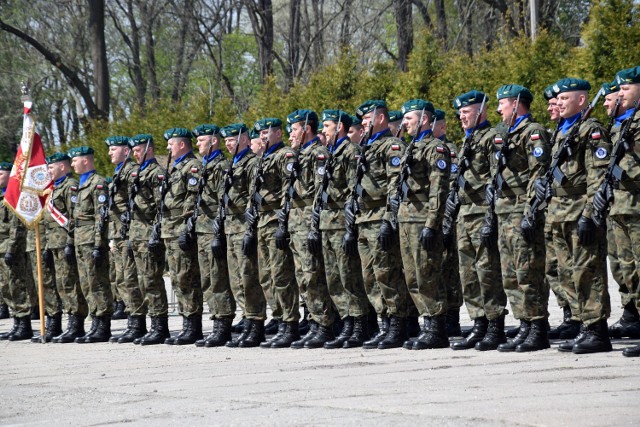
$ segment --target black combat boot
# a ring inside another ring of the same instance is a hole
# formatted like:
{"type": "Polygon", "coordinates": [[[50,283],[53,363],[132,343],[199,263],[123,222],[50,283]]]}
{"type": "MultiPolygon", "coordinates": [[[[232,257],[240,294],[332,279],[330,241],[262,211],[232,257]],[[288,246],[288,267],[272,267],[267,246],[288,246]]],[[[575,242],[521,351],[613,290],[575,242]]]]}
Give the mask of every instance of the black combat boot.
{"type": "Polygon", "coordinates": [[[248,319],[242,318],[239,322],[232,326],[232,328],[231,332],[234,333],[241,333],[244,329],[245,323],[248,322],[248,319]]]}
{"type": "Polygon", "coordinates": [[[148,332],[142,337],[137,338],[132,342],[136,345],[139,345],[143,338],[147,338],[153,334],[155,329],[157,328],[158,318],[156,317],[150,317],[150,328],[148,332]]]}
{"type": "Polygon", "coordinates": [[[120,336],[117,342],[121,344],[124,343],[129,343],[133,342],[137,339],[141,338],[146,335],[147,331],[146,327],[145,316],[130,316],[130,328],[128,332],[120,336]]]}
{"type": "Polygon", "coordinates": [[[80,337],[85,335],[84,324],[84,318],[80,316],[69,314],[68,319],[67,328],[61,335],[55,336],[52,340],[53,343],[69,343],[74,342],[76,338],[80,337]]]}
{"type": "Polygon", "coordinates": [[[517,352],[528,352],[541,350],[550,348],[550,344],[548,338],[547,323],[545,319],[541,319],[539,320],[533,320],[531,323],[529,332],[524,342],[518,345],[515,350],[517,352]]]}
{"type": "MultiPolygon", "coordinates": [[[[52,342],[53,338],[63,333],[61,326],[61,312],[52,316],[47,315],[45,325],[45,342],[52,342]]],[[[42,341],[40,335],[32,337],[31,341],[35,343],[39,343],[42,341]]]]}
{"type": "Polygon", "coordinates": [[[90,315],[91,319],[91,325],[89,330],[83,335],[75,338],[74,341],[76,343],[85,343],[85,339],[89,336],[95,333],[98,324],[97,317],[93,315],[90,315]]]}
{"type": "Polygon", "coordinates": [[[239,347],[239,344],[247,338],[251,330],[252,324],[250,321],[246,321],[243,325],[243,329],[239,335],[235,338],[231,338],[224,344],[226,347],[233,348],[239,347]]]}
{"type": "Polygon", "coordinates": [[[311,326],[311,323],[309,319],[310,315],[310,313],[306,305],[307,304],[303,304],[303,314],[302,319],[299,324],[298,330],[301,336],[307,334],[311,326]]]}
{"type": "Polygon", "coordinates": [[[379,329],[378,333],[369,340],[364,342],[361,346],[365,349],[377,349],[379,343],[385,339],[389,331],[390,325],[390,317],[381,317],[381,325],[379,329]]]}
{"type": "MultiPolygon", "coordinates": [[[[214,327],[214,332],[207,337],[204,341],[204,347],[210,348],[223,346],[232,339],[232,319],[225,318],[223,319],[214,319],[215,326],[214,327]]],[[[249,322],[249,320],[246,320],[245,323],[249,322]]]]}
{"type": "Polygon", "coordinates": [[[637,346],[629,347],[625,348],[622,353],[624,357],[640,357],[640,345],[635,345],[637,346]]]}
{"type": "Polygon", "coordinates": [[[377,334],[380,330],[378,322],[378,316],[375,310],[371,305],[370,308],[369,312],[367,316],[367,322],[368,320],[367,329],[372,337],[377,334]]]}
{"type": "MultiPolygon", "coordinates": [[[[198,340],[193,344],[197,347],[204,347],[205,345],[205,341],[209,339],[214,336],[217,330],[219,325],[219,320],[214,318],[213,323],[213,328],[211,333],[205,337],[203,332],[203,338],[199,340],[198,340]]],[[[235,325],[231,327],[233,331],[233,329],[235,325]]]]}
{"type": "Polygon", "coordinates": [[[158,317],[152,318],[152,328],[149,333],[144,337],[142,337],[139,344],[142,346],[151,345],[156,345],[160,344],[165,343],[168,338],[170,338],[170,333],[168,325],[168,317],[164,316],[165,317],[158,317]],[[153,324],[155,319],[155,325],[153,324]]]}
{"type": "Polygon", "coordinates": [[[314,335],[318,329],[318,323],[310,319],[308,328],[307,333],[298,340],[291,343],[291,348],[296,349],[300,349],[304,348],[305,342],[311,339],[314,335]]]}
{"type": "Polygon", "coordinates": [[[479,351],[496,350],[499,344],[506,343],[506,338],[504,329],[504,325],[505,315],[503,314],[495,319],[489,321],[487,332],[484,337],[482,341],[475,344],[475,349],[479,351]]]}
{"type": "Polygon", "coordinates": [[[406,318],[406,329],[408,337],[415,337],[419,336],[422,332],[422,329],[419,322],[419,317],[415,316],[410,316],[406,318]]]}
{"type": "Polygon", "coordinates": [[[263,320],[252,319],[248,320],[249,324],[249,332],[245,338],[239,342],[238,346],[242,348],[249,348],[258,347],[265,339],[264,324],[263,320]]]}
{"type": "Polygon", "coordinates": [[[623,314],[619,320],[608,328],[610,338],[621,338],[626,337],[635,339],[640,338],[640,316],[635,305],[635,301],[632,300],[624,306],[623,314]]]}
{"type": "Polygon", "coordinates": [[[129,316],[127,320],[127,325],[126,329],[122,332],[122,334],[112,336],[109,340],[110,343],[117,343],[119,338],[129,333],[131,329],[132,325],[132,318],[129,316]]]}
{"type": "Polygon", "coordinates": [[[263,341],[260,345],[261,348],[271,348],[271,344],[275,341],[280,339],[284,334],[286,330],[286,323],[280,320],[278,322],[278,328],[276,333],[273,337],[268,340],[263,341]]]}
{"type": "Polygon", "coordinates": [[[507,343],[499,344],[497,350],[503,352],[510,352],[515,351],[520,344],[524,343],[530,331],[531,326],[531,322],[526,320],[520,319],[520,325],[519,330],[515,337],[509,339],[507,343]]]}
{"type": "Polygon", "coordinates": [[[422,334],[414,343],[412,349],[416,350],[444,348],[449,348],[449,341],[446,328],[446,314],[430,317],[429,328],[424,336],[422,334]]]}
{"type": "Polygon", "coordinates": [[[571,310],[569,306],[563,306],[563,321],[558,327],[550,329],[548,333],[549,339],[562,339],[571,340],[576,338],[580,332],[580,322],[572,320],[572,314],[571,310]]]}
{"type": "Polygon", "coordinates": [[[12,327],[10,331],[0,334],[0,340],[8,340],[9,336],[16,332],[20,324],[18,318],[14,316],[14,322],[12,327]]]}
{"type": "Polygon", "coordinates": [[[107,316],[99,316],[101,317],[96,317],[97,321],[97,326],[95,332],[85,338],[85,343],[95,343],[108,342],[111,336],[111,318],[107,316]]]}
{"type": "Polygon", "coordinates": [[[370,338],[370,335],[368,327],[368,318],[367,314],[362,316],[356,317],[355,316],[353,324],[353,333],[343,345],[343,348],[355,348],[362,347],[364,342],[370,338]]]}
{"type": "Polygon", "coordinates": [[[474,319],[474,325],[470,333],[463,339],[459,341],[452,343],[450,347],[454,350],[463,350],[470,349],[475,347],[476,343],[480,342],[485,336],[487,332],[488,324],[487,318],[483,316],[476,319],[474,319]]]}
{"type": "Polygon", "coordinates": [[[265,331],[264,331],[266,335],[273,335],[278,333],[280,323],[278,319],[276,319],[272,318],[265,326],[265,331]]]}
{"type": "Polygon", "coordinates": [[[574,345],[582,341],[587,335],[587,328],[582,322],[580,325],[580,332],[576,338],[564,341],[558,345],[558,351],[565,352],[572,352],[574,345]]]}
{"type": "Polygon", "coordinates": [[[127,318],[127,315],[125,311],[125,305],[124,301],[117,301],[115,307],[115,309],[111,317],[112,320],[122,320],[127,318]]]}
{"type": "MultiPolygon", "coordinates": [[[[49,326],[51,322],[51,317],[48,315],[46,315],[45,320],[45,341],[46,339],[46,332],[49,328],[49,326]]],[[[41,335],[35,335],[31,338],[31,342],[34,343],[40,343],[42,342],[42,338],[41,335]]]]}
{"type": "Polygon", "coordinates": [[[0,303],[0,319],[8,319],[10,316],[9,309],[7,304],[2,303],[1,305],[0,303]]]}
{"type": "Polygon", "coordinates": [[[586,337],[582,340],[574,345],[572,352],[575,354],[583,354],[601,352],[608,352],[612,350],[612,346],[610,340],[608,332],[607,321],[603,319],[592,324],[587,327],[586,337]]]}
{"type": "Polygon", "coordinates": [[[462,336],[462,333],[460,325],[460,308],[449,308],[446,315],[446,329],[448,337],[453,337],[462,336]]]}
{"type": "Polygon", "coordinates": [[[326,349],[336,349],[343,348],[344,343],[350,338],[353,333],[354,325],[354,319],[352,316],[348,316],[343,319],[343,326],[341,331],[339,335],[334,339],[326,342],[323,347],[326,349]]]}
{"type": "Polygon", "coordinates": [[[410,338],[406,340],[403,344],[404,349],[412,350],[415,342],[420,339],[425,339],[428,333],[430,326],[431,318],[428,316],[424,316],[423,325],[420,334],[416,337],[410,338]]]}
{"type": "Polygon", "coordinates": [[[185,334],[188,327],[189,321],[186,316],[182,316],[182,318],[183,322],[181,331],[175,336],[177,337],[171,337],[170,335],[165,339],[164,344],[171,345],[173,345],[175,339],[185,334]]]}
{"type": "Polygon", "coordinates": [[[7,339],[10,341],[16,341],[29,340],[33,337],[33,333],[31,323],[31,318],[27,315],[18,319],[18,327],[16,331],[9,335],[7,339]]]}
{"type": "Polygon", "coordinates": [[[319,324],[314,334],[311,338],[304,343],[304,348],[313,349],[322,348],[326,343],[335,339],[335,335],[331,326],[326,327],[319,324]]]}
{"type": "Polygon", "coordinates": [[[198,340],[203,338],[202,327],[202,316],[194,314],[187,318],[187,325],[186,329],[183,333],[178,335],[173,341],[172,345],[187,345],[194,344],[198,340]]]}
{"type": "Polygon", "coordinates": [[[40,319],[39,304],[38,306],[37,304],[32,307],[32,310],[30,318],[32,320],[38,320],[40,319]]]}
{"type": "Polygon", "coordinates": [[[286,326],[284,334],[278,340],[274,340],[271,344],[270,348],[289,348],[293,342],[300,339],[299,328],[299,324],[296,320],[292,322],[284,322],[286,326]]]}
{"type": "Polygon", "coordinates": [[[383,349],[400,348],[407,339],[406,323],[406,319],[395,316],[391,316],[389,331],[384,339],[378,343],[378,349],[383,349]]]}

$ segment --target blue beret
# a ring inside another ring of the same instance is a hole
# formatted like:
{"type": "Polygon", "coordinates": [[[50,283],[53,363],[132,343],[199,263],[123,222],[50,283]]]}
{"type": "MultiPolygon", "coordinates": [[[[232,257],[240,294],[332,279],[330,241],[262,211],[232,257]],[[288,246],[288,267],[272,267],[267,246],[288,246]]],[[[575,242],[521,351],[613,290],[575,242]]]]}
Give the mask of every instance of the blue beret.
{"type": "Polygon", "coordinates": [[[367,100],[359,106],[356,110],[356,115],[360,120],[365,115],[374,110],[378,108],[387,108],[387,103],[383,100],[367,100]]]}
{"type": "Polygon", "coordinates": [[[178,127],[170,129],[164,132],[164,137],[168,140],[172,138],[182,138],[193,139],[193,136],[194,137],[192,133],[189,129],[178,127]]]}
{"type": "Polygon", "coordinates": [[[2,161],[1,163],[0,161],[0,170],[5,171],[11,171],[14,164],[6,161],[2,161]]]}
{"type": "Polygon", "coordinates": [[[146,145],[148,141],[152,146],[154,142],[152,135],[148,134],[139,134],[130,138],[130,146],[133,147],[141,145],[146,145]]]}
{"type": "Polygon", "coordinates": [[[71,158],[77,157],[81,156],[92,155],[94,154],[94,150],[91,147],[87,146],[82,146],[78,147],[72,148],[68,151],[68,156],[71,158]]]}
{"type": "Polygon", "coordinates": [[[591,85],[585,80],[574,78],[565,78],[560,80],[554,84],[553,89],[558,95],[565,92],[582,91],[587,91],[591,89],[591,85]]]}
{"type": "Polygon", "coordinates": [[[402,105],[401,111],[403,116],[408,113],[412,111],[423,111],[428,112],[435,113],[435,108],[431,102],[420,99],[413,99],[406,102],[402,105]]]}
{"type": "Polygon", "coordinates": [[[318,118],[317,114],[313,111],[305,109],[301,109],[293,112],[287,116],[287,122],[290,126],[295,123],[309,121],[313,121],[318,122],[318,118]]]}
{"type": "Polygon", "coordinates": [[[247,126],[243,123],[232,124],[224,127],[220,130],[221,135],[225,138],[238,136],[243,133],[248,132],[247,126]]]}
{"type": "Polygon", "coordinates": [[[258,120],[254,125],[254,129],[259,132],[263,130],[267,130],[270,128],[277,128],[282,126],[282,122],[280,119],[276,118],[265,118],[258,120]]]}
{"type": "Polygon", "coordinates": [[[70,159],[69,155],[65,153],[57,152],[47,157],[46,158],[46,164],[50,164],[63,161],[69,161],[70,159]]]}
{"type": "Polygon", "coordinates": [[[193,129],[193,133],[196,137],[200,136],[209,135],[215,135],[220,133],[220,127],[214,124],[202,124],[193,129]]]}
{"type": "Polygon", "coordinates": [[[105,142],[108,147],[115,146],[129,146],[129,138],[125,136],[110,136],[105,139],[105,142]]]}
{"type": "Polygon", "coordinates": [[[615,80],[617,84],[625,84],[640,83],[640,66],[625,69],[617,72],[615,80]]]}
{"type": "Polygon", "coordinates": [[[454,108],[457,109],[471,105],[480,104],[484,101],[486,105],[489,100],[486,94],[480,91],[476,90],[472,90],[456,97],[454,101],[454,108]]]}
{"type": "Polygon", "coordinates": [[[508,84],[500,87],[497,91],[496,95],[498,100],[506,98],[517,98],[519,95],[521,100],[525,99],[533,102],[533,94],[529,90],[529,89],[523,86],[515,84],[508,84]]]}

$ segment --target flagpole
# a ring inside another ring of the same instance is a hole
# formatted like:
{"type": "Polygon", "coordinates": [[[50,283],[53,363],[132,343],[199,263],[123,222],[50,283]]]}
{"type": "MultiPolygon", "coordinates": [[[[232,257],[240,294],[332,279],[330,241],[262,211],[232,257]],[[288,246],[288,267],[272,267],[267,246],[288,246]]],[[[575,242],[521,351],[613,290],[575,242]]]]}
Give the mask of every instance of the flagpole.
{"type": "Polygon", "coordinates": [[[46,344],[45,327],[45,316],[44,297],[44,293],[42,277],[42,260],[41,262],[42,255],[40,241],[40,221],[35,222],[35,233],[36,249],[37,265],[38,287],[38,299],[40,319],[40,326],[41,342],[46,344]]]}

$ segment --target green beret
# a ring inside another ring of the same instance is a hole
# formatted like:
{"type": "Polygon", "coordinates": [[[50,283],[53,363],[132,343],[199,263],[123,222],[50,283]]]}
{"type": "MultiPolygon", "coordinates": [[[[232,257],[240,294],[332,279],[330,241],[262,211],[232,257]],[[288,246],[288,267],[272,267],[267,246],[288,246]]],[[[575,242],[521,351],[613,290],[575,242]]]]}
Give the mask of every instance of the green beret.
{"type": "Polygon", "coordinates": [[[125,136],[110,136],[105,139],[105,142],[108,147],[115,146],[129,146],[129,138],[125,136]]]}
{"type": "Polygon", "coordinates": [[[585,80],[574,78],[564,78],[555,83],[553,87],[554,91],[558,94],[566,92],[581,91],[587,91],[591,89],[591,85],[585,80]]]}
{"type": "Polygon", "coordinates": [[[113,178],[109,176],[104,178],[106,179],[105,180],[107,184],[109,184],[113,182],[113,178]]]}
{"type": "Polygon", "coordinates": [[[351,118],[351,126],[361,126],[362,124],[362,120],[356,115],[350,116],[351,118]]]}
{"type": "Polygon", "coordinates": [[[367,100],[356,109],[356,115],[360,120],[365,115],[377,108],[387,108],[386,102],[383,100],[367,100]]]}
{"type": "Polygon", "coordinates": [[[618,92],[620,90],[620,86],[615,80],[612,82],[606,82],[602,84],[603,95],[608,95],[612,93],[618,92]]]}
{"type": "Polygon", "coordinates": [[[152,135],[148,134],[139,134],[130,138],[130,146],[133,147],[141,145],[146,145],[148,141],[152,146],[154,142],[152,135]]]}
{"type": "Polygon", "coordinates": [[[57,152],[47,157],[46,158],[46,164],[50,164],[63,161],[69,161],[70,159],[69,155],[65,153],[57,152]]]}
{"type": "Polygon", "coordinates": [[[291,125],[287,124],[285,127],[287,133],[290,134],[292,132],[291,125]]]}
{"type": "Polygon", "coordinates": [[[244,123],[236,123],[223,127],[220,131],[221,135],[225,138],[238,136],[243,133],[248,132],[248,129],[244,123]]]}
{"type": "Polygon", "coordinates": [[[319,122],[317,128],[317,133],[319,133],[323,130],[323,126],[324,127],[322,122],[319,122]]]}
{"type": "Polygon", "coordinates": [[[175,138],[182,138],[193,139],[193,134],[190,130],[185,128],[177,127],[178,128],[173,128],[168,130],[164,132],[165,139],[170,140],[168,139],[175,138]]]}
{"type": "Polygon", "coordinates": [[[444,111],[439,109],[435,109],[434,114],[434,120],[437,121],[444,121],[446,117],[446,115],[444,111]]]}
{"type": "Polygon", "coordinates": [[[544,96],[547,101],[548,101],[551,99],[556,98],[558,94],[557,93],[554,88],[554,85],[551,85],[544,89],[544,96]]]}
{"type": "Polygon", "coordinates": [[[420,111],[431,112],[433,115],[435,112],[435,108],[431,102],[420,99],[413,99],[404,103],[401,108],[402,116],[412,111],[420,111]]]}
{"type": "Polygon", "coordinates": [[[317,114],[313,111],[304,109],[300,109],[293,112],[287,116],[287,122],[290,126],[295,123],[309,121],[313,121],[318,122],[318,118],[317,114]]]}
{"type": "Polygon", "coordinates": [[[282,126],[282,122],[280,119],[276,118],[265,118],[258,120],[254,125],[254,129],[259,132],[264,130],[268,130],[270,128],[278,128],[282,126]]]}
{"type": "Polygon", "coordinates": [[[485,93],[477,90],[472,90],[456,97],[454,101],[454,108],[457,109],[468,106],[476,104],[481,104],[484,100],[485,104],[490,100],[485,93]]]}
{"type": "Polygon", "coordinates": [[[14,164],[6,161],[2,161],[1,163],[0,161],[0,170],[3,171],[11,171],[14,164]]]}
{"type": "Polygon", "coordinates": [[[215,135],[220,133],[220,127],[214,124],[202,124],[193,129],[193,133],[196,137],[200,136],[209,135],[215,135]]]}
{"type": "Polygon", "coordinates": [[[251,129],[249,133],[250,140],[251,139],[255,139],[260,137],[260,136],[259,132],[254,129],[251,129]]]}
{"type": "Polygon", "coordinates": [[[506,98],[517,98],[519,95],[521,100],[526,100],[533,101],[533,94],[529,90],[529,89],[523,86],[515,84],[508,84],[500,87],[497,91],[496,95],[498,100],[506,98]]]}
{"type": "Polygon", "coordinates": [[[78,147],[72,148],[68,151],[68,155],[72,160],[72,158],[81,156],[92,155],[94,154],[94,150],[91,147],[87,146],[82,146],[78,147]]]}
{"type": "Polygon", "coordinates": [[[388,112],[389,118],[389,122],[393,122],[402,120],[403,118],[403,113],[399,110],[391,110],[389,111],[388,112]]]}
{"type": "Polygon", "coordinates": [[[347,128],[351,127],[352,123],[353,123],[352,118],[347,112],[340,110],[331,110],[329,109],[322,112],[322,121],[332,121],[337,123],[340,122],[347,128]]]}
{"type": "Polygon", "coordinates": [[[625,69],[617,72],[615,80],[617,84],[625,84],[640,83],[640,66],[625,69]]]}

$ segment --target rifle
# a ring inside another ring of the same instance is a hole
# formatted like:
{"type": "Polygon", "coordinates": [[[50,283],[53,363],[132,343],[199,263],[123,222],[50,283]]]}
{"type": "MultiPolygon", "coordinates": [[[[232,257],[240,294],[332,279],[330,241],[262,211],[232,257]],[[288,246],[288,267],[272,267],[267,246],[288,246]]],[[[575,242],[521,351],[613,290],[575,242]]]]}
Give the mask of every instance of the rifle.
{"type": "MultiPolygon", "coordinates": [[[[568,180],[560,168],[568,158],[573,155],[573,143],[579,132],[580,127],[590,116],[597,103],[598,100],[603,93],[603,89],[600,89],[593,100],[582,113],[580,119],[573,125],[569,134],[561,142],[559,148],[553,156],[552,161],[549,168],[543,177],[542,182],[545,189],[545,198],[541,199],[536,195],[528,210],[523,217],[521,227],[528,242],[532,241],[537,220],[540,212],[544,210],[548,201],[553,197],[550,191],[552,182],[554,180],[560,185],[564,185],[568,180]]],[[[557,129],[554,133],[555,137],[559,134],[557,129]]],[[[555,145],[555,139],[552,145],[555,145]]]]}
{"type": "MultiPolygon", "coordinates": [[[[263,165],[269,146],[270,141],[267,138],[267,144],[263,152],[258,161],[256,168],[256,174],[253,183],[253,193],[249,201],[247,212],[251,218],[247,220],[247,227],[245,233],[244,239],[247,243],[242,245],[250,252],[244,254],[248,256],[255,248],[256,227],[259,216],[259,208],[262,204],[264,198],[259,194],[263,181],[264,183],[263,172],[263,165]]],[[[269,127],[269,137],[271,132],[269,127]]]]}
{"type": "Polygon", "coordinates": [[[464,140],[459,159],[458,168],[452,184],[452,187],[447,198],[442,228],[442,232],[446,239],[450,238],[453,234],[453,227],[459,211],[461,203],[459,197],[459,190],[466,187],[466,180],[463,173],[471,166],[471,142],[477,129],[481,115],[487,100],[487,96],[485,94],[481,105],[477,112],[473,128],[469,134],[464,140]]]}
{"type": "MultiPolygon", "coordinates": [[[[602,206],[596,207],[596,203],[594,203],[592,214],[592,218],[594,222],[598,227],[603,226],[611,204],[614,200],[613,191],[621,181],[627,178],[626,172],[618,165],[627,152],[633,150],[634,142],[630,140],[629,130],[634,121],[632,116],[625,121],[620,133],[620,137],[612,149],[609,164],[602,183],[599,188],[594,198],[599,197],[603,201],[602,206]]],[[[634,103],[634,110],[637,109],[640,99],[634,103]]]]}
{"type": "Polygon", "coordinates": [[[109,212],[113,210],[113,208],[115,201],[115,197],[118,191],[119,187],[121,183],[121,178],[122,172],[125,168],[131,156],[132,151],[130,148],[127,156],[123,162],[121,167],[118,171],[113,180],[112,184],[109,189],[108,202],[107,206],[102,205],[99,211],[100,215],[100,220],[98,226],[98,230],[101,235],[105,231],[105,227],[108,222],[108,216],[109,212]]]}
{"type": "Polygon", "coordinates": [[[226,238],[224,228],[224,224],[226,217],[226,210],[230,201],[229,192],[233,184],[233,173],[234,165],[233,160],[238,152],[239,143],[237,143],[234,149],[231,163],[224,176],[224,188],[223,192],[220,196],[219,201],[218,213],[213,222],[213,230],[214,238],[211,245],[214,256],[219,259],[225,258],[226,253],[226,238]]]}
{"type": "Polygon", "coordinates": [[[139,189],[141,168],[145,162],[147,158],[149,146],[150,146],[151,138],[149,138],[146,144],[142,160],[138,166],[137,173],[131,186],[129,190],[129,197],[127,205],[127,209],[121,216],[122,226],[120,230],[120,235],[123,240],[127,239],[129,229],[132,218],[132,214],[135,207],[134,200],[136,196],[139,189]]]}
{"type": "Polygon", "coordinates": [[[202,196],[209,177],[208,162],[208,157],[211,155],[213,147],[213,143],[211,143],[207,153],[202,160],[202,172],[199,179],[197,193],[193,212],[191,216],[187,221],[185,231],[188,240],[195,241],[196,238],[195,227],[199,214],[200,206],[202,202],[202,196]]]}
{"type": "Polygon", "coordinates": [[[148,246],[150,250],[158,250],[162,246],[161,233],[161,223],[163,219],[166,206],[165,201],[165,197],[168,191],[169,170],[172,158],[172,154],[170,150],[169,152],[165,169],[166,173],[165,179],[162,182],[160,188],[160,204],[158,208],[155,222],[149,239],[148,246]]]}
{"type": "Polygon", "coordinates": [[[610,133],[613,126],[615,122],[616,117],[618,116],[620,104],[621,102],[621,97],[617,97],[616,100],[614,108],[609,116],[609,123],[607,127],[608,132],[610,133]]]}
{"type": "MultiPolygon", "coordinates": [[[[411,165],[413,161],[413,148],[414,150],[416,140],[420,132],[422,126],[422,122],[424,117],[425,109],[423,108],[421,112],[417,130],[410,143],[407,147],[404,155],[401,161],[401,168],[400,177],[396,191],[395,197],[396,199],[395,203],[390,203],[391,207],[390,216],[390,222],[393,228],[397,230],[398,220],[398,211],[400,203],[406,199],[409,191],[409,187],[406,180],[411,176],[411,165]]],[[[390,199],[394,197],[390,195],[390,199]]]]}
{"type": "Polygon", "coordinates": [[[516,118],[521,94],[518,94],[516,102],[509,120],[507,134],[497,155],[497,164],[496,171],[492,178],[491,187],[486,189],[487,197],[487,211],[480,232],[481,240],[485,247],[493,246],[497,235],[497,218],[495,212],[495,207],[496,199],[505,187],[505,181],[502,175],[507,166],[507,159],[510,149],[509,150],[510,139],[512,134],[509,129],[514,125],[516,118]]]}

